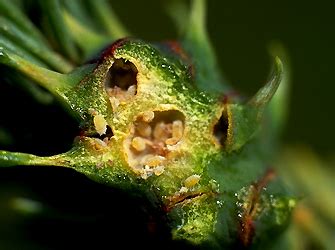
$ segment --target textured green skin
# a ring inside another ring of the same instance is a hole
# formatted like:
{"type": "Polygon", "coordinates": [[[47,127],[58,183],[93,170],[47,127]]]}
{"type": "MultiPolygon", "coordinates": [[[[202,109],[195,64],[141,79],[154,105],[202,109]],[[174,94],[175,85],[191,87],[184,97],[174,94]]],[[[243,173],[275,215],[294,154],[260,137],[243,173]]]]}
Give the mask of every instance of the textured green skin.
{"type": "MultiPolygon", "coordinates": [[[[277,134],[271,130],[272,112],[266,108],[279,85],[281,72],[281,62],[276,58],[276,71],[273,79],[258,92],[250,101],[245,103],[228,96],[228,88],[221,84],[218,72],[209,65],[214,65],[211,58],[206,58],[208,48],[194,44],[197,49],[209,62],[206,67],[206,60],[194,61],[195,75],[192,74],[192,56],[199,59],[199,53],[192,53],[193,45],[186,38],[184,45],[191,57],[186,58],[174,53],[164,45],[154,45],[138,40],[127,39],[116,42],[105,50],[96,61],[78,68],[67,74],[60,74],[32,64],[27,56],[18,56],[8,49],[1,50],[0,63],[5,64],[27,75],[57,96],[67,110],[77,118],[83,131],[83,135],[76,138],[72,150],[63,154],[46,157],[0,151],[0,166],[31,165],[50,165],[73,168],[98,182],[132,191],[139,191],[148,196],[159,210],[165,211],[170,223],[173,239],[184,240],[196,245],[221,248],[241,245],[241,235],[245,234],[241,225],[244,220],[240,217],[245,211],[244,206],[252,206],[250,187],[262,179],[271,161],[275,148],[271,147],[276,139],[271,136],[277,134]],[[167,162],[163,174],[145,179],[131,169],[126,160],[123,144],[129,135],[131,128],[138,117],[145,111],[178,110],[185,116],[185,132],[177,155],[167,162]],[[104,86],[106,75],[114,60],[122,58],[131,62],[138,68],[138,92],[134,98],[119,107],[117,111],[113,110],[104,86]],[[113,136],[107,147],[97,149],[92,110],[103,116],[113,131],[113,136]],[[227,139],[222,146],[215,139],[214,128],[223,113],[227,113],[228,130],[222,132],[227,134],[227,139]],[[194,174],[201,175],[200,182],[194,186],[193,190],[183,195],[177,194],[186,178],[194,174]],[[263,126],[263,121],[267,122],[268,131],[263,126]],[[184,202],[176,203],[186,198],[184,202]]],[[[289,220],[290,212],[294,205],[294,200],[288,197],[278,180],[268,184],[267,189],[260,192],[257,204],[260,210],[252,218],[256,229],[254,237],[250,236],[254,247],[264,247],[276,234],[284,229],[289,220]]]]}

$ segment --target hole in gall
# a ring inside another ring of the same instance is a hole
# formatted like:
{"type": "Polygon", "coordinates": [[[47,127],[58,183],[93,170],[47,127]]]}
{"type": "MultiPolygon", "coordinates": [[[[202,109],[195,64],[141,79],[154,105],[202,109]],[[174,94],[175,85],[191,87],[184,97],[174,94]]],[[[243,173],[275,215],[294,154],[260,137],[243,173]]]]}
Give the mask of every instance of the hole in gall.
{"type": "Polygon", "coordinates": [[[164,165],[169,153],[173,151],[181,140],[184,133],[185,116],[179,111],[175,110],[170,110],[168,111],[151,111],[143,113],[134,123],[134,128],[131,135],[126,142],[125,146],[128,153],[128,163],[135,171],[139,171],[144,179],[154,174],[159,176],[164,170],[164,165]]]}
{"type": "Polygon", "coordinates": [[[228,121],[228,116],[226,112],[224,111],[221,116],[218,122],[217,123],[214,127],[214,135],[218,143],[224,147],[225,146],[228,133],[229,122],[228,121]]]}
{"type": "Polygon", "coordinates": [[[138,71],[134,64],[129,61],[122,59],[116,59],[111,67],[108,72],[105,82],[105,88],[108,95],[115,98],[119,101],[125,101],[129,99],[135,95],[137,90],[137,75],[138,71]]]}

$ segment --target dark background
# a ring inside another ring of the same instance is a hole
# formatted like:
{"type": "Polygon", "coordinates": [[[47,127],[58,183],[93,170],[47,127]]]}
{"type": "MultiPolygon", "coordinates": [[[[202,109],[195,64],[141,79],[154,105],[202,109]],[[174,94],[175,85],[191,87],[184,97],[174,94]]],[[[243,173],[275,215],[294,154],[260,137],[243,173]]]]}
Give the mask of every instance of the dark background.
{"type": "MultiPolygon", "coordinates": [[[[335,45],[333,6],[330,1],[309,2],[300,0],[294,1],[220,1],[208,0],[208,29],[222,70],[227,78],[237,90],[251,96],[267,79],[271,65],[267,46],[273,41],[280,41],[286,49],[290,58],[292,74],[289,117],[284,131],[283,142],[287,144],[300,144],[309,146],[322,157],[332,157],[335,121],[333,117],[334,97],[333,73],[335,53],[335,45]]],[[[113,245],[121,242],[126,245],[144,246],[148,240],[156,239],[152,246],[168,238],[166,229],[161,229],[164,233],[163,239],[150,233],[147,223],[155,219],[159,221],[160,215],[153,215],[143,200],[130,199],[126,194],[92,182],[73,171],[65,169],[16,167],[11,169],[2,169],[0,173],[0,249],[54,249],[77,248],[90,246],[96,249],[100,246],[113,245]],[[17,211],[12,211],[7,205],[13,197],[25,197],[42,203],[47,212],[41,216],[28,215],[25,217],[17,211]],[[108,239],[114,240],[109,244],[108,239]]],[[[74,137],[78,132],[77,124],[56,105],[43,107],[24,91],[9,84],[0,84],[1,126],[12,135],[7,145],[1,145],[1,149],[13,150],[41,155],[50,155],[64,152],[70,148],[74,137]]],[[[112,2],[115,11],[135,36],[150,41],[155,41],[175,39],[177,35],[173,24],[163,8],[168,1],[147,0],[143,1],[124,0],[112,2]]]]}
{"type": "MultiPolygon", "coordinates": [[[[283,141],[292,144],[305,144],[324,156],[330,156],[334,151],[334,134],[335,122],[333,108],[335,107],[333,95],[335,87],[334,83],[335,53],[334,6],[331,1],[304,1],[300,0],[292,1],[288,0],[274,1],[263,0],[259,1],[228,1],[208,0],[208,30],[217,54],[222,71],[235,88],[251,96],[266,80],[270,71],[271,63],[268,52],[268,46],[273,41],[279,41],[285,48],[290,58],[292,71],[290,105],[289,115],[283,141]]],[[[175,38],[176,34],[173,24],[167,15],[163,7],[167,1],[124,1],[113,2],[114,8],[121,18],[136,35],[142,38],[154,41],[175,38]]]]}

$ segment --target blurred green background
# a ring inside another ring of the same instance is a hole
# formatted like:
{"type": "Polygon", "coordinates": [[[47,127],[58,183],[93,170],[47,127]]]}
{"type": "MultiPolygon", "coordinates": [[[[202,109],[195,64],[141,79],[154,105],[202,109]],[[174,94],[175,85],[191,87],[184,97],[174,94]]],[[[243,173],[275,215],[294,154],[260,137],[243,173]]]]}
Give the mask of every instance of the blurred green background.
{"type": "MultiPolygon", "coordinates": [[[[267,48],[273,41],[280,42],[286,50],[291,63],[291,86],[289,115],[282,140],[285,145],[305,145],[323,159],[327,159],[327,164],[316,162],[317,167],[332,168],[335,161],[333,104],[335,56],[334,5],[330,0],[326,1],[310,2],[301,0],[265,1],[230,1],[208,0],[208,30],[214,46],[220,66],[226,78],[237,90],[249,96],[253,95],[265,82],[270,72],[271,62],[267,48]]],[[[132,235],[134,241],[138,240],[139,246],[149,239],[161,244],[159,235],[149,235],[146,223],[152,219],[152,212],[142,200],[129,200],[126,194],[102,186],[92,182],[80,175],[65,169],[40,168],[28,169],[19,167],[11,169],[2,169],[0,176],[0,249],[63,249],[70,247],[105,246],[105,241],[113,233],[115,239],[123,240],[122,236],[132,235]],[[42,209],[47,211],[42,216],[32,217],[26,209],[27,207],[37,212],[42,209]],[[93,232],[87,232],[85,228],[94,228],[93,232]],[[69,242],[67,247],[63,245],[65,241],[69,242]],[[109,226],[109,232],[103,229],[109,226]]],[[[0,136],[7,137],[6,143],[1,143],[1,149],[12,150],[47,155],[63,152],[69,149],[74,137],[79,132],[76,124],[71,117],[66,116],[58,105],[42,106],[20,88],[1,81],[0,88],[0,104],[2,112],[0,136]],[[12,105],[19,102],[19,106],[12,105]]],[[[150,41],[174,40],[177,36],[176,30],[164,7],[170,1],[156,0],[134,1],[128,0],[112,1],[114,9],[124,23],[135,36],[150,41]]],[[[318,199],[325,190],[334,190],[334,183],[330,186],[321,177],[314,183],[309,183],[310,189],[301,188],[302,193],[313,190],[315,184],[324,188],[314,192],[309,203],[313,209],[318,206],[318,199]]],[[[311,158],[302,153],[299,160],[286,166],[294,168],[300,164],[300,171],[304,171],[311,158]]],[[[332,206],[325,205],[328,215],[322,218],[320,227],[323,231],[323,219],[332,218],[335,225],[335,218],[331,211],[332,206]]],[[[322,200],[329,199],[334,193],[329,192],[322,200]]],[[[326,181],[329,184],[334,176],[333,172],[326,181]]],[[[307,170],[312,174],[320,173],[307,170]]],[[[320,249],[318,244],[314,249],[320,249]]],[[[321,212],[325,210],[317,208],[321,212]]]]}
{"type": "MultiPolygon", "coordinates": [[[[267,80],[271,65],[268,50],[269,44],[274,41],[280,42],[286,49],[291,62],[292,77],[289,116],[284,137],[285,142],[295,144],[307,144],[319,153],[325,156],[330,156],[334,151],[335,127],[333,95],[335,88],[334,80],[335,56],[334,4],[330,1],[322,1],[284,0],[278,1],[258,0],[250,1],[244,0],[230,1],[208,0],[208,25],[209,33],[216,51],[221,68],[225,75],[232,85],[242,92],[251,95],[267,80]]],[[[173,24],[163,8],[170,1],[135,1],[125,0],[112,2],[115,10],[133,33],[142,38],[155,41],[176,38],[176,33],[173,24]]]]}

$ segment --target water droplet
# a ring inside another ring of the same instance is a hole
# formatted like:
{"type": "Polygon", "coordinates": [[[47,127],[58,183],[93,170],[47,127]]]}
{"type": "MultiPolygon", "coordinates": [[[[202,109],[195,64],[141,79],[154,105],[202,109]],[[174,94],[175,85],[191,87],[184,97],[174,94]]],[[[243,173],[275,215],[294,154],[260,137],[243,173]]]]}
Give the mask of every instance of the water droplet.
{"type": "Polygon", "coordinates": [[[218,201],[220,200],[216,201],[216,203],[220,209],[223,205],[224,203],[224,201],[218,201]]]}
{"type": "Polygon", "coordinates": [[[236,206],[238,207],[242,207],[244,205],[240,202],[236,202],[236,206]]]}

